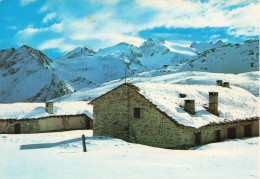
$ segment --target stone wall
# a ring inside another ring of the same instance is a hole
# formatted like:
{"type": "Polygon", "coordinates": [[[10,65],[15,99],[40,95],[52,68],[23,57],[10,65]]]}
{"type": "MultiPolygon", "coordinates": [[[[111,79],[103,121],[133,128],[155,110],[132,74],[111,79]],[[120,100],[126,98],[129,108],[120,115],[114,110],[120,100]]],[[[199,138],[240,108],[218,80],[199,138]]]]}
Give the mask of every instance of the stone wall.
{"type": "Polygon", "coordinates": [[[193,128],[188,129],[184,128],[183,129],[181,136],[181,140],[183,141],[183,148],[187,148],[189,147],[196,146],[195,141],[195,133],[201,133],[201,144],[205,144],[215,142],[217,142],[216,133],[217,130],[221,131],[220,132],[220,141],[228,139],[228,128],[236,128],[236,138],[244,138],[244,126],[250,124],[252,127],[252,136],[259,136],[259,120],[243,120],[239,122],[233,122],[222,124],[216,124],[202,127],[197,129],[193,128]]]}
{"type": "Polygon", "coordinates": [[[113,137],[122,139],[128,141],[128,133],[129,129],[128,122],[128,109],[127,105],[128,101],[127,96],[127,90],[128,90],[126,86],[121,86],[121,87],[103,96],[98,100],[97,99],[94,103],[93,110],[93,118],[95,119],[93,125],[93,131],[95,136],[99,136],[100,135],[113,137]]]}
{"type": "Polygon", "coordinates": [[[220,130],[220,140],[224,140],[228,138],[227,130],[232,127],[236,127],[236,137],[240,138],[244,137],[244,126],[250,124],[252,125],[252,136],[259,136],[259,119],[253,120],[248,120],[237,122],[221,124],[217,124],[205,126],[198,129],[184,126],[179,124],[162,112],[154,105],[133,89],[125,85],[123,85],[93,101],[94,109],[93,107],[94,123],[93,129],[95,136],[108,136],[122,139],[131,142],[143,144],[157,147],[186,149],[193,146],[196,146],[195,141],[195,133],[200,133],[200,144],[204,144],[214,142],[216,142],[216,130],[220,130]],[[139,109],[135,111],[140,111],[140,117],[134,114],[135,108],[139,109]]]}
{"type": "Polygon", "coordinates": [[[15,133],[15,124],[20,124],[20,129],[21,133],[34,133],[45,132],[60,131],[73,130],[82,129],[93,128],[93,121],[89,117],[84,114],[80,115],[76,115],[58,116],[52,116],[40,118],[28,119],[22,119],[18,120],[14,119],[0,119],[0,133],[12,134],[15,133]]]}

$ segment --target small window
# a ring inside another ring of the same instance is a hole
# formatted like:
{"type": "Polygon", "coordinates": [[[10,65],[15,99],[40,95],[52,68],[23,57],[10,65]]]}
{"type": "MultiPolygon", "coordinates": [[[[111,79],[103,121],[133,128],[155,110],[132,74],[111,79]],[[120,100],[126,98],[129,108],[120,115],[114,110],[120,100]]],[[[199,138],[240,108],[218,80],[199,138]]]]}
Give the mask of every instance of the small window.
{"type": "Polygon", "coordinates": [[[140,108],[134,108],[134,118],[140,118],[140,108]]]}
{"type": "Polygon", "coordinates": [[[200,145],[201,143],[201,133],[197,133],[193,134],[195,135],[195,145],[200,145]]]}
{"type": "Polygon", "coordinates": [[[252,137],[252,130],[251,125],[245,125],[244,128],[244,137],[252,137]]]}
{"type": "Polygon", "coordinates": [[[221,130],[216,130],[215,132],[215,136],[216,142],[222,141],[221,140],[221,130]]]}
{"type": "Polygon", "coordinates": [[[236,128],[228,128],[228,139],[235,139],[236,137],[236,128]]]}

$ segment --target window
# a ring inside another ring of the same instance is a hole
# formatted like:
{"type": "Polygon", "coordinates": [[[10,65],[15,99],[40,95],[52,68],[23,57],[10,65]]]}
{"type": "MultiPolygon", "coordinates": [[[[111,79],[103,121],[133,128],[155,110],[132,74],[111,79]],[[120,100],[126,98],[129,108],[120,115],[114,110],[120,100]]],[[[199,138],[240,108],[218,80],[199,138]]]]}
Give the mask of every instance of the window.
{"type": "Polygon", "coordinates": [[[228,128],[228,139],[235,139],[236,137],[236,128],[228,128]]]}
{"type": "Polygon", "coordinates": [[[134,118],[140,118],[140,108],[134,108],[134,118]]]}
{"type": "Polygon", "coordinates": [[[197,133],[193,134],[195,135],[195,145],[197,145],[201,144],[201,133],[197,133]]]}
{"type": "Polygon", "coordinates": [[[221,140],[221,130],[216,130],[215,132],[215,136],[216,142],[222,141],[221,140]]]}
{"type": "Polygon", "coordinates": [[[252,137],[252,130],[251,125],[245,125],[244,128],[244,137],[252,137]]]}

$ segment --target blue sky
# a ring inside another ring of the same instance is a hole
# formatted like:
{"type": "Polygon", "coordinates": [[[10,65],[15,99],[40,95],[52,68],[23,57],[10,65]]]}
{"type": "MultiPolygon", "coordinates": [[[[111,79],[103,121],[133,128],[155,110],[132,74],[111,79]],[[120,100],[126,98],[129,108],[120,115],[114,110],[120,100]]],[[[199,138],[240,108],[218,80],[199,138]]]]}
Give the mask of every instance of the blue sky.
{"type": "Polygon", "coordinates": [[[25,44],[37,49],[41,50],[50,57],[54,59],[63,55],[69,51],[79,47],[87,46],[96,50],[110,46],[124,41],[139,46],[145,39],[161,37],[167,41],[177,44],[188,46],[194,41],[213,41],[222,40],[227,43],[237,43],[242,42],[248,39],[259,39],[259,0],[184,0],[0,0],[0,49],[17,48],[25,44]]]}

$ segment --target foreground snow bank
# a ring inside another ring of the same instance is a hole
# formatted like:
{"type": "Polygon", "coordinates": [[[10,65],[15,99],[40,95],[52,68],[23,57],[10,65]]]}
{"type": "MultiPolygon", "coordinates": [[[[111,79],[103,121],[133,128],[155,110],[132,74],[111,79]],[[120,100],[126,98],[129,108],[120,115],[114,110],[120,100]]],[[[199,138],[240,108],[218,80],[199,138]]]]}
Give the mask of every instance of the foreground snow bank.
{"type": "Polygon", "coordinates": [[[100,178],[237,178],[258,178],[259,160],[259,137],[254,138],[226,141],[225,142],[206,145],[196,149],[184,151],[182,150],[170,150],[157,148],[136,144],[128,143],[124,141],[117,139],[105,137],[92,137],[92,130],[83,130],[81,131],[72,131],[52,133],[35,134],[7,135],[0,135],[0,178],[100,178]],[[88,153],[82,153],[81,137],[83,133],[87,136],[86,140],[88,153]]]}

